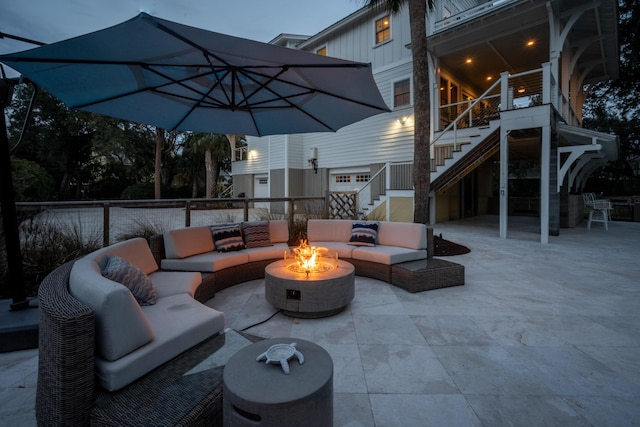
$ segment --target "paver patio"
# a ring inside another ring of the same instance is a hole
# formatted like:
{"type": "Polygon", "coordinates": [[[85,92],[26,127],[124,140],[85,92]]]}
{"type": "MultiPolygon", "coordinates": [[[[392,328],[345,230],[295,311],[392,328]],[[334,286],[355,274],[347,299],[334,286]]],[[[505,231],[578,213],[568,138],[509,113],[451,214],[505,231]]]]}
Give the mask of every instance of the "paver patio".
{"type": "MultiPolygon", "coordinates": [[[[334,417],[336,426],[500,426],[504,425],[613,426],[640,425],[640,223],[612,222],[608,231],[597,225],[588,230],[585,223],[576,229],[564,229],[546,245],[540,245],[537,219],[529,218],[510,218],[509,239],[498,239],[497,217],[487,216],[435,225],[435,233],[472,249],[470,254],[446,258],[464,265],[466,285],[412,294],[383,282],[357,277],[355,298],[346,310],[332,317],[320,319],[295,319],[279,315],[249,332],[270,337],[290,337],[310,340],[326,348],[334,360],[334,417]]],[[[0,354],[0,416],[9,426],[35,426],[34,403],[37,366],[37,350],[0,354]]],[[[268,318],[275,310],[265,299],[262,279],[222,290],[209,304],[225,312],[228,327],[240,329],[268,318]]]]}

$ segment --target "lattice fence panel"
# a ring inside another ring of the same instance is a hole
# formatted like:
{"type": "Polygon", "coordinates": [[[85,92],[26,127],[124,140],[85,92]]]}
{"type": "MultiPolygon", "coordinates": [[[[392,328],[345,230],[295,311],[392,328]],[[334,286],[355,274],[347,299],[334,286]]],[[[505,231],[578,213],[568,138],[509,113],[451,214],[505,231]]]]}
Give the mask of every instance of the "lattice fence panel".
{"type": "Polygon", "coordinates": [[[357,192],[331,192],[329,195],[329,219],[356,219],[358,210],[357,199],[357,192]]]}

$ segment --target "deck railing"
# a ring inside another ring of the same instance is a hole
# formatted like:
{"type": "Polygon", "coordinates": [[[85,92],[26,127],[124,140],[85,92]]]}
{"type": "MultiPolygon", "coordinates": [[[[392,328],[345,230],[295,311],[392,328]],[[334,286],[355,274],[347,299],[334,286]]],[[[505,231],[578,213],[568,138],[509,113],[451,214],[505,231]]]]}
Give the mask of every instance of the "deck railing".
{"type": "Polygon", "coordinates": [[[504,6],[519,0],[493,0],[495,1],[490,1],[448,17],[434,23],[430,34],[434,34],[438,32],[443,31],[452,27],[474,19],[482,15],[484,15],[504,6]]]}
{"type": "Polygon", "coordinates": [[[105,246],[142,231],[153,230],[156,234],[171,229],[190,226],[211,225],[217,223],[279,218],[287,219],[291,224],[297,216],[316,217],[326,217],[328,195],[321,197],[270,198],[241,198],[185,199],[82,201],[56,202],[16,202],[18,216],[73,232],[83,240],[101,242],[105,246]],[[255,203],[274,202],[285,208],[280,211],[254,208],[255,203]]]}
{"type": "Polygon", "coordinates": [[[458,151],[458,130],[474,127],[487,126],[491,120],[500,119],[500,111],[504,111],[530,107],[554,101],[550,94],[556,92],[549,72],[549,67],[544,67],[512,75],[506,72],[502,73],[500,79],[496,81],[482,94],[477,98],[451,104],[444,105],[439,108],[439,124],[442,130],[432,141],[430,145],[434,145],[447,134],[447,140],[453,139],[453,150],[458,151]]]}
{"type": "Polygon", "coordinates": [[[363,213],[368,206],[373,206],[380,197],[386,195],[387,190],[409,190],[413,189],[413,161],[406,161],[404,162],[389,162],[379,165],[379,169],[374,173],[366,184],[357,191],[358,212],[363,213]]]}

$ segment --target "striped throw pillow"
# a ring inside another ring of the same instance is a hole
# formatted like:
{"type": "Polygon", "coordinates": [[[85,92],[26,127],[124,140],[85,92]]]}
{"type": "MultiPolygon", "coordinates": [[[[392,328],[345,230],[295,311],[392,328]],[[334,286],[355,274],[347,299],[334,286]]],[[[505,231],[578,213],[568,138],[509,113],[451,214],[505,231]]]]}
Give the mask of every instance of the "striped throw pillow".
{"type": "Polygon", "coordinates": [[[211,227],[213,240],[214,241],[215,249],[221,252],[226,252],[242,250],[245,246],[239,224],[229,224],[227,225],[218,225],[211,227]]]}
{"type": "Polygon", "coordinates": [[[246,248],[264,247],[273,246],[270,237],[269,221],[256,221],[252,222],[242,222],[242,235],[246,248]]]}
{"type": "Polygon", "coordinates": [[[378,223],[356,223],[358,222],[352,224],[352,231],[350,239],[348,243],[349,245],[360,246],[367,246],[371,247],[376,245],[377,239],[378,223]]]}
{"type": "Polygon", "coordinates": [[[128,288],[141,306],[148,305],[154,305],[157,301],[157,294],[150,278],[141,270],[120,257],[111,255],[113,256],[108,256],[106,264],[101,273],[105,277],[116,282],[120,283],[128,288]]]}

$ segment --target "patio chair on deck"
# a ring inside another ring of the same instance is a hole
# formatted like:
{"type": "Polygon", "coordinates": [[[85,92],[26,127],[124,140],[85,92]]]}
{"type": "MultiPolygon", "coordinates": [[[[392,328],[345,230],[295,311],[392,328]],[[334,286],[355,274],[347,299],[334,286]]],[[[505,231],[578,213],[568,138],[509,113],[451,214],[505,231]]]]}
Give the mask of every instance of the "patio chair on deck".
{"type": "Polygon", "coordinates": [[[595,200],[595,193],[582,193],[584,205],[586,207],[592,208],[595,200]]]}
{"type": "Polygon", "coordinates": [[[603,222],[607,231],[608,229],[608,223],[610,220],[610,212],[612,209],[611,201],[606,199],[595,199],[589,213],[589,218],[587,228],[590,229],[592,222],[603,222]]]}

